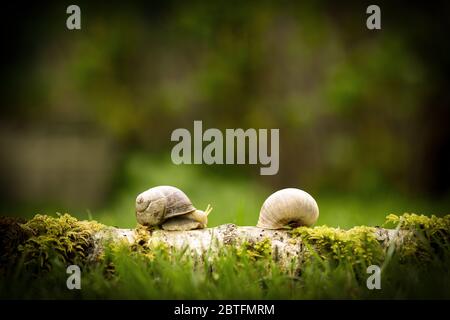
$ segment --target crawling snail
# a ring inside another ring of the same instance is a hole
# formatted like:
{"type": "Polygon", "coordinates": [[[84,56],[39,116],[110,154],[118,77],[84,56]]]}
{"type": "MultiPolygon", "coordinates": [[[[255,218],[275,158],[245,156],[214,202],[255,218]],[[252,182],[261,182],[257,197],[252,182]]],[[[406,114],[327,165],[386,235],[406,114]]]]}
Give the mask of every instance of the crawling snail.
{"type": "Polygon", "coordinates": [[[313,197],[306,192],[295,188],[287,188],[278,191],[269,196],[263,204],[260,213],[257,227],[265,229],[281,229],[302,226],[310,226],[317,221],[319,214],[319,209],[317,204],[313,197]]]}
{"type": "Polygon", "coordinates": [[[146,191],[138,195],[136,199],[136,216],[138,223],[148,226],[162,226],[163,230],[178,231],[182,231],[206,228],[207,224],[207,216],[213,209],[208,205],[205,211],[197,210],[192,204],[190,200],[184,192],[172,186],[157,186],[146,191]]]}

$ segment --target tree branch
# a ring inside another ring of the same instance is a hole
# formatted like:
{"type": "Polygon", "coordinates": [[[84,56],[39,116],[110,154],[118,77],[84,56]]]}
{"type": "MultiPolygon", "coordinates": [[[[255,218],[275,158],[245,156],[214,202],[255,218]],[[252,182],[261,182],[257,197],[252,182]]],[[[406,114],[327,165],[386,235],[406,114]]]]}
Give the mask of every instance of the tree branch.
{"type": "MultiPolygon", "coordinates": [[[[148,245],[152,245],[163,244],[172,249],[186,249],[195,255],[201,256],[207,252],[217,252],[221,248],[228,245],[235,246],[241,245],[245,243],[250,244],[255,244],[263,241],[270,240],[272,257],[275,261],[285,264],[291,262],[293,258],[302,260],[305,247],[301,237],[293,237],[289,231],[285,230],[271,230],[250,226],[245,226],[239,227],[233,224],[225,224],[217,227],[187,231],[166,231],[162,230],[148,231],[148,239],[144,239],[148,245]]],[[[139,229],[127,229],[107,228],[95,234],[94,237],[97,249],[93,255],[101,253],[103,244],[107,243],[111,241],[116,242],[123,241],[131,246],[142,239],[139,229]]],[[[410,232],[405,230],[397,230],[378,228],[377,226],[374,233],[376,239],[384,249],[392,244],[401,245],[403,238],[410,232]]]]}

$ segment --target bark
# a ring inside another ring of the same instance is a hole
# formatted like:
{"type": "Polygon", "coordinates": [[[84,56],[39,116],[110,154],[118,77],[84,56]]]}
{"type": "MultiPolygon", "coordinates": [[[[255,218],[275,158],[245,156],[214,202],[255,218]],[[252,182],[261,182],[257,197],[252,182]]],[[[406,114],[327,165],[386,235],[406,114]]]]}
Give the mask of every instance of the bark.
{"type": "MultiPolygon", "coordinates": [[[[250,243],[257,243],[266,239],[270,240],[272,247],[272,256],[274,260],[285,264],[291,262],[293,258],[302,260],[305,247],[300,238],[293,238],[287,230],[271,230],[250,226],[243,226],[239,227],[233,224],[225,224],[217,227],[187,231],[168,231],[160,230],[152,231],[149,235],[148,244],[153,244],[162,243],[171,248],[178,249],[187,249],[191,252],[200,256],[207,252],[217,252],[222,246],[233,245],[238,245],[245,242],[250,243]]],[[[95,255],[101,252],[103,244],[109,241],[117,242],[122,240],[131,245],[140,239],[134,229],[125,229],[109,228],[97,233],[94,237],[96,245],[95,255]]],[[[378,228],[376,228],[375,234],[377,239],[385,249],[393,243],[400,244],[407,231],[378,228]]]]}

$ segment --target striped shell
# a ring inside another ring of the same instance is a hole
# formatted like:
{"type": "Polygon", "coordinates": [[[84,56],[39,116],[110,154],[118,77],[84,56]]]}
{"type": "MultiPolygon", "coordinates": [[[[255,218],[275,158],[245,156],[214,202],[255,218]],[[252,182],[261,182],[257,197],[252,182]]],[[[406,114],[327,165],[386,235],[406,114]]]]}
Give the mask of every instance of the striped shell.
{"type": "Polygon", "coordinates": [[[150,189],[138,195],[136,199],[136,216],[138,223],[149,226],[160,225],[170,218],[187,214],[196,210],[185,193],[177,188],[170,186],[159,186],[150,189]]]}
{"type": "Polygon", "coordinates": [[[278,191],[269,196],[263,204],[261,209],[257,226],[258,227],[266,229],[282,229],[287,227],[310,226],[317,221],[319,214],[319,209],[317,204],[313,197],[306,192],[299,189],[291,188],[287,188],[278,191]]]}

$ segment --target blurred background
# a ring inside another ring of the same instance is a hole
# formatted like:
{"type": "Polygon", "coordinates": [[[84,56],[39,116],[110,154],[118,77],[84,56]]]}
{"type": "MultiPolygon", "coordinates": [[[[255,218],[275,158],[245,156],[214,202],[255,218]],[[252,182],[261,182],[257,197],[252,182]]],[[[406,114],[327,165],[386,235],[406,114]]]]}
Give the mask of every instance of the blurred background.
{"type": "Polygon", "coordinates": [[[267,196],[279,188],[296,187],[306,190],[317,199],[321,212],[318,224],[346,227],[362,224],[380,225],[387,214],[409,212],[440,215],[450,213],[450,93],[449,2],[440,1],[424,4],[377,2],[381,9],[382,30],[372,31],[366,28],[368,2],[346,3],[323,1],[307,2],[223,1],[149,1],[132,3],[77,1],[2,4],[2,49],[0,143],[0,215],[32,217],[36,213],[68,212],[78,217],[121,227],[135,227],[134,202],[137,194],[155,185],[174,185],[185,191],[198,209],[210,204],[215,208],[210,217],[210,226],[231,222],[243,225],[255,225],[261,204],[267,196]],[[170,159],[172,130],[185,127],[192,132],[194,120],[203,120],[203,128],[280,128],[280,170],[276,176],[259,176],[260,165],[174,165],[170,159]],[[69,31],[66,27],[66,7],[74,3],[81,7],[81,31],[69,31]]]}

